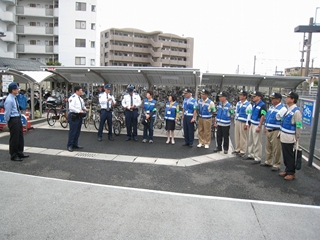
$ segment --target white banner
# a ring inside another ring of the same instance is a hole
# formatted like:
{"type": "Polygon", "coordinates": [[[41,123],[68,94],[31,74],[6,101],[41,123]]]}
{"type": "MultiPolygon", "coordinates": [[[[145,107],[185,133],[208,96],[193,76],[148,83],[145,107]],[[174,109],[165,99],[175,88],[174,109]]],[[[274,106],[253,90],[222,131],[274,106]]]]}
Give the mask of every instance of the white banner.
{"type": "Polygon", "coordinates": [[[14,81],[14,76],[12,75],[2,75],[2,92],[8,92],[8,85],[12,82],[14,81]]]}

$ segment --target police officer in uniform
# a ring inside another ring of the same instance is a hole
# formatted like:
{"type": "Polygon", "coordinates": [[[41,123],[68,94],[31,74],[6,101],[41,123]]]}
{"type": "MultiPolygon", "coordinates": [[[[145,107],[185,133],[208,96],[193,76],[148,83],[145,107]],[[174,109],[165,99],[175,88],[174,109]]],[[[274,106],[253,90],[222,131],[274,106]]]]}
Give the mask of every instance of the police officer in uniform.
{"type": "Polygon", "coordinates": [[[138,108],[141,104],[141,98],[138,94],[134,92],[134,87],[130,84],[127,89],[127,94],[125,94],[123,99],[122,101],[122,105],[125,109],[125,119],[127,131],[126,141],[127,141],[131,140],[131,136],[135,142],[138,140],[137,135],[137,127],[138,117],[139,115],[138,108]]]}
{"type": "Polygon", "coordinates": [[[106,83],[105,88],[105,92],[99,94],[99,102],[101,107],[100,122],[98,133],[98,142],[102,141],[102,137],[103,129],[105,122],[106,121],[107,121],[108,127],[108,139],[112,141],[114,140],[113,136],[112,135],[112,108],[116,103],[114,96],[110,93],[111,89],[111,85],[106,83]]]}
{"type": "Polygon", "coordinates": [[[198,105],[196,100],[192,96],[192,91],[189,89],[185,89],[184,92],[183,111],[184,114],[182,116],[183,124],[184,138],[185,142],[183,146],[193,147],[194,137],[194,123],[196,118],[198,105]]]}
{"type": "Polygon", "coordinates": [[[21,120],[21,114],[16,96],[19,94],[19,88],[16,82],[11,82],[8,87],[9,94],[5,101],[4,106],[5,109],[4,114],[4,118],[7,122],[10,133],[9,146],[9,151],[12,161],[22,161],[23,157],[24,158],[30,157],[23,153],[24,147],[24,143],[23,128],[21,120]]]}
{"type": "Polygon", "coordinates": [[[75,149],[82,149],[83,147],[79,145],[78,144],[78,139],[80,135],[82,123],[83,116],[84,116],[87,110],[84,103],[83,99],[80,96],[83,94],[81,86],[76,86],[74,87],[75,93],[68,99],[69,105],[69,115],[68,113],[69,131],[68,142],[67,147],[68,151],[72,152],[74,148],[75,149]]]}

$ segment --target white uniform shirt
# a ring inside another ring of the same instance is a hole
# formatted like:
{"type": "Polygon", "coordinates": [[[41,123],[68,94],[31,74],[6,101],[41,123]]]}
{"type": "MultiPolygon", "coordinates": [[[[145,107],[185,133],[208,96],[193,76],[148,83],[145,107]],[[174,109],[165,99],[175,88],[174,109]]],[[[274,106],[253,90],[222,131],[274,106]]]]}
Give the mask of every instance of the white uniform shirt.
{"type": "Polygon", "coordinates": [[[68,99],[69,105],[69,112],[80,113],[81,110],[86,110],[84,102],[82,98],[75,93],[68,99]]]}
{"type": "MultiPolygon", "coordinates": [[[[122,101],[122,106],[127,109],[131,107],[131,95],[129,94],[125,94],[122,101]]],[[[141,98],[138,93],[133,93],[132,98],[133,96],[133,103],[132,105],[136,106],[134,107],[138,107],[140,106],[142,102],[141,98]]]]}
{"type": "Polygon", "coordinates": [[[104,93],[99,94],[99,101],[101,108],[102,109],[106,109],[111,108],[115,101],[115,99],[113,95],[109,93],[104,92],[104,93]],[[108,98],[112,98],[111,100],[107,101],[108,98]]]}

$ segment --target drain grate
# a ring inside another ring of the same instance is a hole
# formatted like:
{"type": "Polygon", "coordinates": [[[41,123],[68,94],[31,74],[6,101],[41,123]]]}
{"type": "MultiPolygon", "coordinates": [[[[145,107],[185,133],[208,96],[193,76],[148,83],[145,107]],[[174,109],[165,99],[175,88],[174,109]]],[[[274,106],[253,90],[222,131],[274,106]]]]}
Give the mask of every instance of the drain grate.
{"type": "Polygon", "coordinates": [[[95,153],[78,153],[74,156],[79,157],[89,158],[93,158],[99,155],[95,153]]]}

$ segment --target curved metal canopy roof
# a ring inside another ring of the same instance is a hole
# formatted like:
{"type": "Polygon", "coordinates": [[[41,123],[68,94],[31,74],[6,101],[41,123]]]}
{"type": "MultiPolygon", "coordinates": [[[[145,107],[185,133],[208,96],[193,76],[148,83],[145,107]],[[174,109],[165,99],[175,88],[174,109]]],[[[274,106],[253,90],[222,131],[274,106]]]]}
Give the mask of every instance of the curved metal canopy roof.
{"type": "Polygon", "coordinates": [[[192,86],[196,87],[200,82],[200,69],[174,68],[165,68],[135,67],[62,67],[58,67],[41,67],[45,70],[55,74],[45,79],[47,80],[51,79],[55,80],[63,78],[70,83],[76,83],[81,84],[86,83],[105,84],[107,83],[124,85],[128,84],[137,85],[155,85],[178,86],[192,86]]]}
{"type": "Polygon", "coordinates": [[[289,89],[294,89],[303,82],[310,78],[308,77],[284,76],[274,76],[252,75],[230,74],[208,73],[203,73],[201,83],[203,85],[219,85],[220,87],[227,86],[253,86],[258,88],[261,87],[286,88],[289,89]]]}

